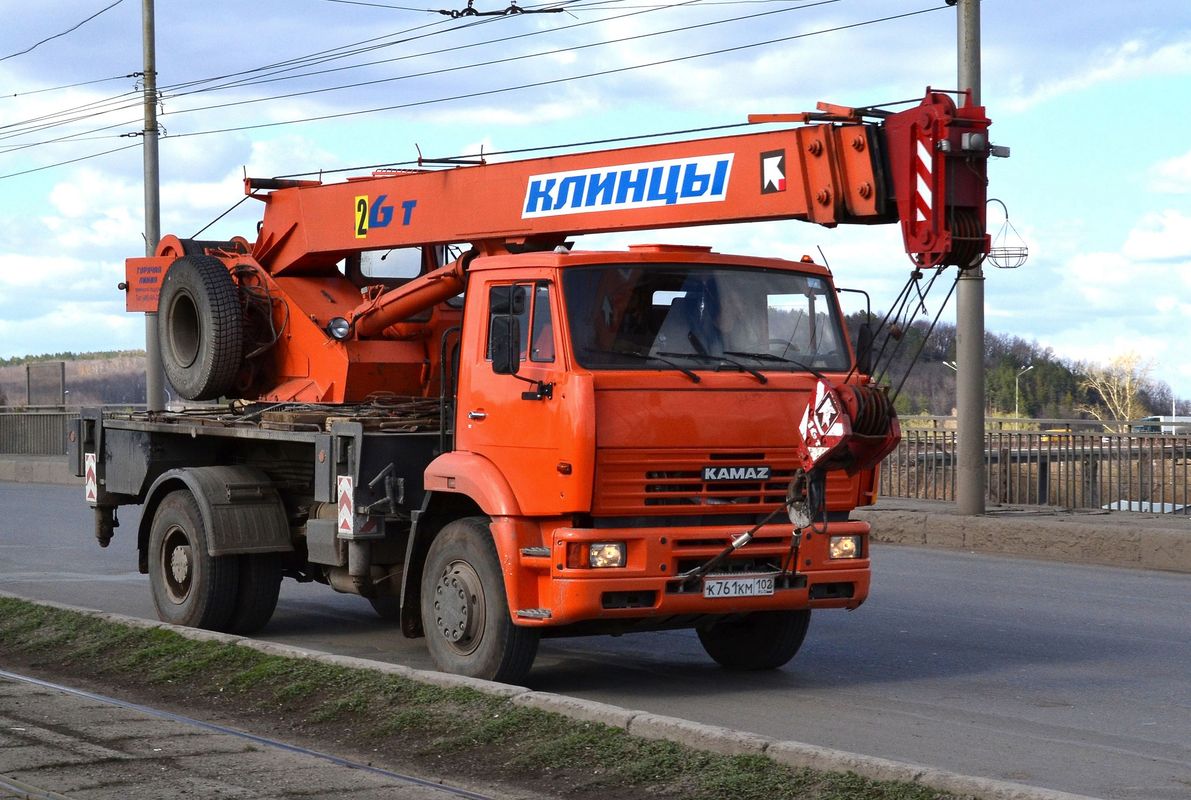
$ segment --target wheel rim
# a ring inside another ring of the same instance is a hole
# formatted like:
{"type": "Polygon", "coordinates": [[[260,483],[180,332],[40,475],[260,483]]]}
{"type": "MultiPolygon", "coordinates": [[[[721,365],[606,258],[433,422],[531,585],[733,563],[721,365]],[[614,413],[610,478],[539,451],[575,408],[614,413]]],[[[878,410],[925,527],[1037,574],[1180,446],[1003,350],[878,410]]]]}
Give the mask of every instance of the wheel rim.
{"type": "Polygon", "coordinates": [[[172,603],[179,605],[183,604],[189,596],[193,582],[194,563],[192,546],[185,531],[177,526],[172,526],[163,538],[160,563],[160,572],[167,596],[172,603]]]}
{"type": "Polygon", "coordinates": [[[452,561],[444,570],[435,587],[434,607],[437,632],[451,649],[463,655],[472,653],[482,640],[485,626],[486,606],[482,585],[478,574],[470,564],[462,561],[452,561]]]}
{"type": "Polygon", "coordinates": [[[194,299],[187,292],[179,292],[173,299],[169,310],[168,329],[169,348],[174,361],[180,368],[188,368],[197,360],[201,335],[200,315],[194,299]]]}

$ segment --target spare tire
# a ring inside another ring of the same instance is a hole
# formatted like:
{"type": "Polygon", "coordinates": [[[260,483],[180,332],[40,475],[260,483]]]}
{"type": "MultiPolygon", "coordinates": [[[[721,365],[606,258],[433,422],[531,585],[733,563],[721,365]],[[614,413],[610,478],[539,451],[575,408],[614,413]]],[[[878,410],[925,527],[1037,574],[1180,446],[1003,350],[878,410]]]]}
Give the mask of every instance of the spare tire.
{"type": "Polygon", "coordinates": [[[187,255],[173,262],[167,271],[160,290],[158,309],[158,330],[163,367],[168,381],[184,399],[205,400],[221,397],[230,389],[241,364],[243,347],[242,311],[237,287],[225,265],[218,258],[202,255],[187,255]]]}

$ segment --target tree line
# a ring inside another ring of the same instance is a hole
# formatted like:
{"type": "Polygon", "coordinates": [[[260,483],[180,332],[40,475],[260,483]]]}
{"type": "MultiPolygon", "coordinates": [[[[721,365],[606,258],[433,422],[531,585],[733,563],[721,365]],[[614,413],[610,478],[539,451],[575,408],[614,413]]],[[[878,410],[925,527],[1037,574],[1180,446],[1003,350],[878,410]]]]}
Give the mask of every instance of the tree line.
{"type": "MultiPolygon", "coordinates": [[[[989,416],[1013,416],[1015,407],[1022,418],[1125,420],[1147,416],[1191,413],[1191,402],[1176,397],[1168,384],[1153,377],[1153,365],[1136,354],[1121,355],[1102,365],[1058,358],[1051,348],[1014,336],[986,332],[984,342],[986,409],[989,416]]],[[[907,327],[879,333],[873,348],[885,383],[895,388],[905,380],[894,407],[903,415],[924,414],[945,416],[954,413],[955,389],[956,326],[942,321],[930,332],[928,323],[920,320],[907,327]]],[[[847,317],[854,339],[866,316],[861,312],[847,317]]]]}

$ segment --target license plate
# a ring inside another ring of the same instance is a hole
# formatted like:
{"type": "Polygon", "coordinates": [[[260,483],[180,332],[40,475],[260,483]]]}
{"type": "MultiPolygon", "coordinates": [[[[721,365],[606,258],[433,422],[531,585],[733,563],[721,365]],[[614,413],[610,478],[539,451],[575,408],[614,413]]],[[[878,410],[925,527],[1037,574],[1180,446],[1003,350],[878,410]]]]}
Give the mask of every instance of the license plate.
{"type": "Polygon", "coordinates": [[[731,598],[761,596],[768,596],[774,594],[775,582],[775,576],[771,575],[755,576],[712,578],[704,578],[703,593],[705,598],[731,598]]]}

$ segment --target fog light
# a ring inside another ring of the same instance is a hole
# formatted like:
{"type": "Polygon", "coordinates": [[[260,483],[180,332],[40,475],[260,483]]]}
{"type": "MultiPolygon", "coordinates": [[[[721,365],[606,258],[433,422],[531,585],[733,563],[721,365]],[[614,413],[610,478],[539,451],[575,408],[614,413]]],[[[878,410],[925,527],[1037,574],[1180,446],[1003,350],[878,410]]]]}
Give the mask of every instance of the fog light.
{"type": "Polygon", "coordinates": [[[860,557],[860,551],[861,537],[857,535],[846,535],[844,536],[831,536],[829,542],[829,558],[833,560],[846,559],[854,559],[860,557]]]}
{"type": "Polygon", "coordinates": [[[335,317],[329,321],[326,330],[331,337],[337,340],[345,340],[349,335],[351,330],[351,326],[348,320],[342,317],[335,317]]]}
{"type": "Polygon", "coordinates": [[[621,542],[590,543],[588,554],[588,565],[592,568],[604,568],[623,567],[625,563],[625,544],[621,542]]]}

